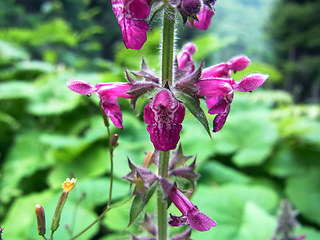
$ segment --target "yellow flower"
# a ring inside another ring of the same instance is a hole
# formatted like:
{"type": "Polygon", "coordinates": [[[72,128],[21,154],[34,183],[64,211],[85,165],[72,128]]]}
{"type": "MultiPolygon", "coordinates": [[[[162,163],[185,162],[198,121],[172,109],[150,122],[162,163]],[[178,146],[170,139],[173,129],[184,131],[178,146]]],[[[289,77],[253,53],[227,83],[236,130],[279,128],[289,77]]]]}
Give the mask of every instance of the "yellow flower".
{"type": "Polygon", "coordinates": [[[62,184],[63,190],[63,191],[67,193],[69,192],[73,189],[75,182],[76,184],[76,179],[72,178],[71,181],[68,177],[65,182],[62,184]]]}

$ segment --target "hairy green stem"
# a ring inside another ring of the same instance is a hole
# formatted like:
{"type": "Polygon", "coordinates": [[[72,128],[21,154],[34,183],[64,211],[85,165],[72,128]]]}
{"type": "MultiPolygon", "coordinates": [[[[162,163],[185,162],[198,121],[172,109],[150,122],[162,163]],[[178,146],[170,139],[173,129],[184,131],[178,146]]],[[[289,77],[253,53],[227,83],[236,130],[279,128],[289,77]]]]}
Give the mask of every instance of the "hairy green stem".
{"type": "MultiPolygon", "coordinates": [[[[162,42],[162,87],[169,87],[172,85],[173,77],[173,66],[174,44],[175,18],[175,8],[168,4],[164,10],[163,19],[162,42]]],[[[158,224],[158,240],[167,240],[168,237],[167,202],[163,200],[163,192],[159,188],[157,196],[157,202],[158,224]]],[[[168,174],[168,166],[170,154],[170,151],[164,152],[160,151],[160,156],[158,170],[158,176],[166,178],[168,174]]]]}
{"type": "Polygon", "coordinates": [[[172,85],[173,75],[173,65],[174,45],[174,41],[175,19],[175,8],[174,8],[169,5],[165,8],[164,12],[163,21],[162,42],[162,86],[170,86],[172,85]]]}
{"type": "MultiPolygon", "coordinates": [[[[157,201],[158,219],[158,240],[166,240],[168,236],[167,225],[168,221],[167,220],[167,202],[163,200],[163,193],[160,188],[158,191],[157,201]]],[[[158,175],[162,177],[167,177],[168,173],[168,165],[169,161],[170,151],[164,152],[161,151],[160,153],[159,166],[158,171],[158,175]]]]}

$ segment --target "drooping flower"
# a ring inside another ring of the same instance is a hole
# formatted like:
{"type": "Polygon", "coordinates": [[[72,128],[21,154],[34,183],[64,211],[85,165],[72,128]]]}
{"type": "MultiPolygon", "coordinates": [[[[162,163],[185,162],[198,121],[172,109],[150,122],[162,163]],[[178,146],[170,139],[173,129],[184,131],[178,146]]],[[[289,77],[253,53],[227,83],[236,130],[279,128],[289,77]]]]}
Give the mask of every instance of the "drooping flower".
{"type": "Polygon", "coordinates": [[[145,0],[110,0],[112,5],[113,10],[120,26],[123,39],[126,48],[139,50],[145,42],[147,38],[146,33],[149,29],[149,25],[144,20],[149,16],[150,12],[150,8],[148,2],[145,0]]]}
{"type": "Polygon", "coordinates": [[[203,76],[208,74],[204,73],[199,81],[198,80],[197,86],[199,87],[199,91],[198,95],[201,97],[205,97],[207,105],[209,109],[208,114],[217,114],[213,122],[213,131],[216,132],[220,131],[224,125],[228,115],[230,111],[230,106],[233,100],[234,90],[245,92],[250,92],[263,84],[268,77],[268,75],[264,74],[250,74],[244,77],[240,82],[236,82],[234,79],[217,77],[211,77],[203,78],[203,76]]]}
{"type": "Polygon", "coordinates": [[[181,50],[177,55],[177,59],[178,69],[187,73],[192,73],[194,70],[194,62],[192,58],[192,55],[195,53],[196,49],[196,45],[191,42],[187,42],[189,43],[184,44],[181,50]]]}
{"type": "Polygon", "coordinates": [[[211,9],[206,5],[204,4],[200,12],[196,15],[198,19],[198,21],[196,20],[191,23],[188,19],[188,24],[192,27],[199,28],[197,29],[203,30],[207,30],[211,23],[211,19],[214,15],[215,13],[213,9],[213,4],[214,6],[215,2],[214,0],[212,4],[211,2],[212,9],[211,9]]]}
{"type": "Polygon", "coordinates": [[[201,231],[208,231],[212,227],[216,226],[216,223],[210,218],[204,214],[200,212],[198,208],[175,186],[171,184],[167,179],[161,179],[161,185],[163,189],[166,196],[170,198],[170,199],[183,215],[179,217],[170,215],[172,220],[168,223],[172,226],[180,226],[190,224],[190,227],[196,230],[201,231]]]}
{"type": "Polygon", "coordinates": [[[112,83],[101,83],[94,86],[90,85],[90,84],[80,80],[74,80],[67,83],[68,88],[77,93],[87,95],[96,92],[100,99],[100,105],[104,111],[107,116],[108,116],[117,128],[122,128],[122,114],[120,108],[120,106],[116,104],[117,102],[117,97],[128,98],[132,98],[132,96],[126,93],[131,86],[131,83],[116,82],[112,83]]]}
{"type": "Polygon", "coordinates": [[[180,138],[179,134],[182,128],[181,124],[184,118],[185,114],[185,110],[184,106],[177,101],[170,90],[166,89],[163,89],[159,92],[158,92],[151,102],[146,105],[144,109],[144,121],[148,124],[147,129],[150,135],[150,138],[156,150],[167,151],[175,149],[180,138]]]}

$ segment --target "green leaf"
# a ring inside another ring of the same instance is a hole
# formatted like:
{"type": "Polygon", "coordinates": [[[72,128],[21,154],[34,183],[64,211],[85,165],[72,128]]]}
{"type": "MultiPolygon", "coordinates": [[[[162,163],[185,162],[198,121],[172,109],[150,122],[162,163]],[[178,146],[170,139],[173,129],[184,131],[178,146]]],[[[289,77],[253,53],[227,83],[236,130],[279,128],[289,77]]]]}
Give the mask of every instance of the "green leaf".
{"type": "Polygon", "coordinates": [[[270,120],[270,112],[263,108],[252,108],[252,105],[245,102],[236,103],[237,99],[235,99],[235,105],[233,106],[225,125],[219,133],[215,135],[215,139],[214,144],[218,153],[225,154],[230,154],[234,153],[232,160],[238,167],[251,166],[257,166],[262,164],[271,154],[276,143],[279,137],[276,125],[270,120]],[[240,109],[242,108],[248,108],[246,109],[240,109]]]}
{"type": "Polygon", "coordinates": [[[9,42],[0,40],[0,62],[6,61],[21,60],[27,59],[29,57],[27,52],[24,49],[9,42]]]}
{"type": "Polygon", "coordinates": [[[320,211],[316,211],[319,209],[320,195],[319,188],[320,190],[320,177],[319,173],[320,171],[320,167],[316,168],[311,168],[306,174],[301,176],[289,178],[286,183],[285,191],[291,201],[296,209],[306,218],[317,223],[320,227],[320,211]]]}
{"type": "Polygon", "coordinates": [[[180,92],[176,92],[175,94],[176,96],[187,108],[197,119],[203,126],[206,130],[209,136],[211,137],[211,134],[208,121],[206,116],[204,112],[200,106],[200,102],[199,100],[188,95],[180,92]]]}
{"type": "Polygon", "coordinates": [[[208,137],[206,131],[194,117],[191,113],[187,112],[183,124],[183,128],[181,132],[181,143],[185,154],[190,155],[197,153],[197,162],[199,165],[203,162],[215,152],[213,142],[215,141],[208,137]],[[196,131],[192,131],[192,129],[197,129],[196,131]]]}
{"type": "Polygon", "coordinates": [[[79,155],[71,159],[68,159],[68,156],[59,155],[55,155],[51,156],[55,159],[55,168],[49,173],[48,180],[50,186],[55,187],[61,186],[61,183],[68,177],[74,176],[75,178],[82,179],[93,177],[100,176],[107,171],[109,159],[108,149],[98,144],[95,144],[84,151],[79,155]]]}
{"type": "MultiPolygon", "coordinates": [[[[105,205],[109,198],[110,178],[103,177],[105,178],[87,179],[77,179],[75,187],[72,191],[72,195],[71,193],[67,200],[76,203],[81,199],[82,199],[78,206],[88,209],[93,209],[98,206],[105,205]]],[[[120,180],[114,179],[113,184],[112,202],[117,201],[125,197],[129,197],[129,185],[124,180],[120,180]]]]}
{"type": "Polygon", "coordinates": [[[45,148],[42,144],[37,141],[39,133],[35,131],[26,132],[18,136],[10,150],[6,159],[3,166],[3,173],[1,185],[2,192],[1,195],[1,200],[5,202],[9,201],[11,197],[20,195],[22,190],[19,186],[23,178],[30,176],[38,170],[47,168],[53,164],[53,161],[45,155],[45,148]]]}
{"type": "Polygon", "coordinates": [[[312,147],[310,148],[304,145],[299,147],[293,146],[286,146],[289,144],[284,143],[279,146],[264,167],[266,168],[269,173],[275,176],[284,178],[287,177],[291,177],[305,175],[313,168],[319,166],[319,161],[318,159],[319,153],[318,149],[312,147]]]}
{"type": "Polygon", "coordinates": [[[0,100],[5,100],[23,98],[27,98],[31,96],[35,93],[35,89],[32,83],[21,81],[12,81],[8,82],[0,83],[0,100]]]}
{"type": "Polygon", "coordinates": [[[215,161],[207,161],[202,164],[200,168],[201,182],[204,181],[209,183],[216,182],[219,184],[232,183],[237,183],[239,184],[244,183],[248,183],[251,181],[250,177],[246,176],[245,174],[230,167],[226,166],[219,162],[215,161]]]}
{"type": "Polygon", "coordinates": [[[279,199],[278,198],[276,192],[268,188],[260,186],[249,186],[234,184],[231,184],[220,187],[215,187],[199,186],[192,199],[193,203],[198,206],[199,210],[217,222],[217,226],[209,231],[205,232],[200,232],[194,231],[192,237],[196,239],[223,239],[244,240],[242,239],[253,240],[270,239],[275,230],[276,220],[268,212],[273,211],[277,208],[279,199]]]}
{"type": "Polygon", "coordinates": [[[130,211],[130,220],[128,226],[130,226],[135,220],[136,219],[147,204],[154,193],[156,188],[157,188],[157,184],[155,182],[148,190],[144,196],[143,196],[139,194],[136,195],[132,203],[132,205],[130,211]]]}

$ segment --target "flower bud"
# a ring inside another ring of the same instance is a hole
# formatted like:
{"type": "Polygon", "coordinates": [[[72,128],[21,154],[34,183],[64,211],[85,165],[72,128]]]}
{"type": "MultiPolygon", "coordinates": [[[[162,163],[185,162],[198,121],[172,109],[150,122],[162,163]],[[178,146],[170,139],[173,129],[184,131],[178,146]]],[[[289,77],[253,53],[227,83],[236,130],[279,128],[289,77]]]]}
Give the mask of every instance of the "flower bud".
{"type": "Polygon", "coordinates": [[[200,12],[202,5],[202,1],[200,0],[184,0],[181,2],[181,6],[180,6],[183,13],[188,16],[192,16],[196,15],[200,12]]]}
{"type": "Polygon", "coordinates": [[[53,218],[51,226],[51,229],[52,233],[56,231],[58,229],[60,222],[61,215],[62,211],[67,199],[68,195],[68,193],[73,189],[75,182],[76,184],[76,179],[72,178],[71,181],[68,177],[65,182],[62,185],[63,191],[58,202],[53,218]]]}
{"type": "Polygon", "coordinates": [[[38,203],[35,207],[35,212],[37,219],[37,225],[38,233],[41,237],[42,236],[46,233],[46,228],[45,213],[43,207],[39,204],[38,203]]]}
{"type": "Polygon", "coordinates": [[[113,135],[110,140],[110,145],[112,148],[116,148],[114,147],[118,146],[119,142],[118,144],[118,134],[113,134],[113,135]]]}

